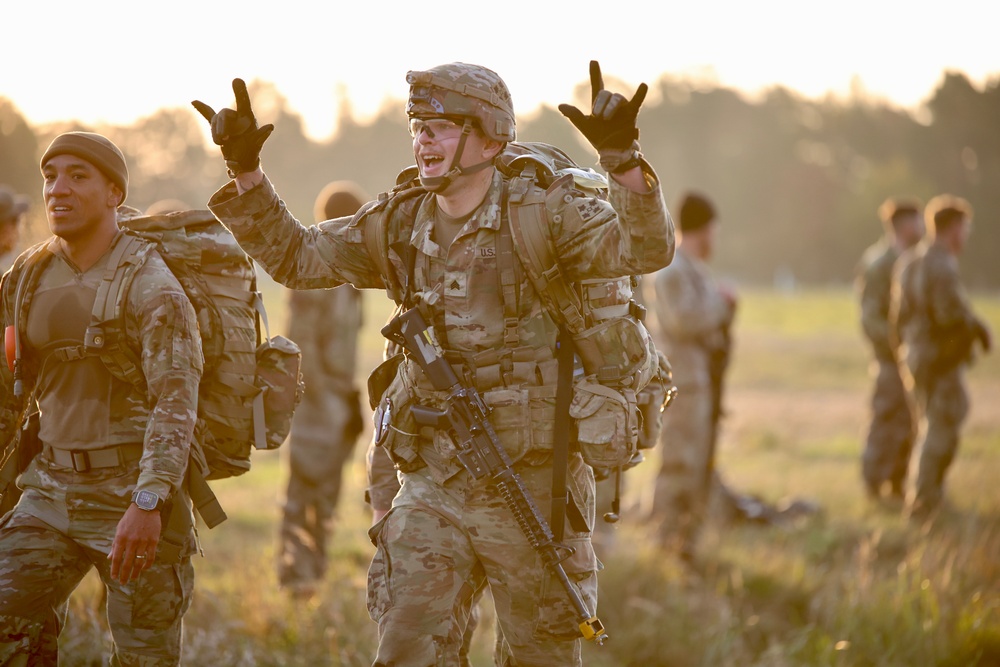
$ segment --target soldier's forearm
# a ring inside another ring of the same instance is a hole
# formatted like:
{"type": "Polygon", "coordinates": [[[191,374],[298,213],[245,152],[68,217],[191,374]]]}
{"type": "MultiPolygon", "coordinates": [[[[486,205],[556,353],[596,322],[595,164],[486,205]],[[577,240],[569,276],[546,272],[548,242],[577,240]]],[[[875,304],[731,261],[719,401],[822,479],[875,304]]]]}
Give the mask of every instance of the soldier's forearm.
{"type": "Polygon", "coordinates": [[[263,170],[259,167],[251,172],[246,172],[238,174],[234,180],[236,184],[237,191],[241,194],[252,189],[264,181],[264,175],[263,170]]]}

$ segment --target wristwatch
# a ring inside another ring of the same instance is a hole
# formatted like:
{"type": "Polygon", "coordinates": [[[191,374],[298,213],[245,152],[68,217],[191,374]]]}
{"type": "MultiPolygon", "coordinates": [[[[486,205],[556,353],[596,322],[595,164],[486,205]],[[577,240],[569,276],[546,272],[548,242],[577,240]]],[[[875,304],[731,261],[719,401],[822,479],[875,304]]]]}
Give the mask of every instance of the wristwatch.
{"type": "Polygon", "coordinates": [[[139,508],[146,511],[157,511],[161,509],[163,505],[163,500],[154,492],[146,490],[138,490],[132,493],[132,502],[139,508]]]}

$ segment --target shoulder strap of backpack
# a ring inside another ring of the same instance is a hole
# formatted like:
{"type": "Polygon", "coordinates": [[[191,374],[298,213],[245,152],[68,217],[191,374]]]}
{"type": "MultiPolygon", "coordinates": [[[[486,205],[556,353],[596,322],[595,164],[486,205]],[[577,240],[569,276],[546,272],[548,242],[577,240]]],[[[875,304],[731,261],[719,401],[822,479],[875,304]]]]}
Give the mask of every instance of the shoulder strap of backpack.
{"type": "Polygon", "coordinates": [[[11,277],[18,271],[18,277],[15,289],[13,313],[14,357],[12,362],[13,384],[13,394],[19,401],[24,397],[23,374],[23,351],[22,338],[27,328],[27,320],[25,309],[29,302],[44,267],[52,259],[53,255],[48,246],[50,242],[43,242],[30,249],[12,269],[11,277]]]}
{"type": "Polygon", "coordinates": [[[520,176],[513,178],[510,185],[509,208],[510,225],[516,252],[549,314],[558,325],[564,327],[573,335],[583,332],[586,328],[581,301],[563,274],[556,260],[554,242],[550,235],[545,206],[545,192],[535,184],[535,165],[527,160],[520,176]]]}
{"type": "Polygon", "coordinates": [[[91,316],[91,324],[86,333],[84,346],[87,351],[96,352],[112,374],[144,391],[145,379],[138,354],[126,341],[125,321],[124,314],[129,291],[139,268],[144,264],[155,244],[129,233],[125,233],[112,252],[101,283],[98,288],[91,316]]]}
{"type": "MultiPolygon", "coordinates": [[[[410,284],[410,276],[399,276],[390,258],[391,242],[390,236],[392,223],[400,212],[405,217],[412,217],[420,196],[426,194],[426,190],[415,181],[402,183],[388,193],[381,193],[377,200],[367,205],[358,212],[352,225],[360,226],[364,242],[370,256],[377,269],[382,276],[389,296],[397,304],[406,302],[409,296],[410,284]]],[[[400,257],[412,274],[413,257],[400,257]]],[[[408,254],[404,247],[401,252],[408,254]]]]}

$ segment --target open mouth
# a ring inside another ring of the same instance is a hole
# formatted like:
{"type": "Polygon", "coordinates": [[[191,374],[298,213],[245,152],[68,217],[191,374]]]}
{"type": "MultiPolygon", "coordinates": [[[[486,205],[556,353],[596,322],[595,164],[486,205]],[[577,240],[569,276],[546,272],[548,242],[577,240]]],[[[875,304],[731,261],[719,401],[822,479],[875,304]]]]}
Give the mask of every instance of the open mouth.
{"type": "Polygon", "coordinates": [[[444,163],[444,156],[439,154],[426,153],[420,155],[420,161],[425,170],[431,171],[435,171],[443,167],[444,163]]]}

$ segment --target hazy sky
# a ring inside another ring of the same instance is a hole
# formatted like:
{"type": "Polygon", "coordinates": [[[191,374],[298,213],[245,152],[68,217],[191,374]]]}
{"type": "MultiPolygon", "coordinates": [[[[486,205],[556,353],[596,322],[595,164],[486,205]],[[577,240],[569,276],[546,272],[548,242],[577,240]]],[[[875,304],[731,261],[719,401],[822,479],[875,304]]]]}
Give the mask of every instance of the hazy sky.
{"type": "Polygon", "coordinates": [[[840,0],[833,2],[766,0],[755,1],[571,0],[557,3],[435,2],[292,0],[273,1],[164,0],[153,3],[119,0],[4,0],[0,46],[0,91],[33,123],[77,119],[85,123],[128,123],[163,106],[187,106],[198,98],[217,108],[232,103],[231,78],[260,79],[273,83],[303,117],[313,137],[329,136],[344,92],[361,118],[375,113],[388,99],[401,100],[406,94],[405,72],[455,60],[479,63],[498,71],[510,86],[518,114],[528,114],[539,105],[571,101],[575,85],[587,79],[589,59],[599,60],[606,75],[618,77],[631,86],[657,80],[663,73],[704,78],[753,93],[777,83],[814,97],[831,91],[843,95],[859,80],[868,93],[907,107],[917,106],[935,88],[945,69],[962,70],[977,84],[1000,74],[1000,46],[995,35],[1000,21],[1000,3],[995,0],[840,0]]]}

